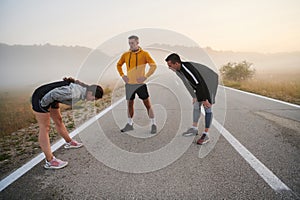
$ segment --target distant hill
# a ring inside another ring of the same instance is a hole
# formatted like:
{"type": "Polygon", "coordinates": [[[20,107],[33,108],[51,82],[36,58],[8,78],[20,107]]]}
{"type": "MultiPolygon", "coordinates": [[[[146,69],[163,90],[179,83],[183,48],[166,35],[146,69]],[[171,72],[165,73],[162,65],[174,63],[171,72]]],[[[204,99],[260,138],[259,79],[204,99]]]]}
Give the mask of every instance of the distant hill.
{"type": "MultiPolygon", "coordinates": [[[[17,87],[21,88],[24,86],[36,86],[47,81],[58,80],[65,76],[75,76],[84,60],[92,50],[85,47],[74,46],[76,47],[58,46],[54,46],[49,44],[43,45],[34,45],[30,46],[18,45],[12,45],[0,44],[0,75],[1,73],[0,85],[2,88],[13,87],[13,88],[17,87]]],[[[101,62],[109,60],[109,57],[99,51],[94,51],[88,60],[89,67],[91,72],[101,66],[101,62]]]]}
{"type": "MultiPolygon", "coordinates": [[[[98,50],[93,51],[89,48],[76,46],[56,46],[48,44],[44,45],[8,45],[0,43],[0,88],[16,87],[19,88],[31,86],[35,87],[48,81],[57,80],[61,79],[64,75],[71,76],[76,76],[81,65],[82,66],[79,77],[82,81],[93,82],[98,80],[99,74],[113,58],[98,50]]],[[[160,44],[153,44],[148,47],[165,49],[182,54],[187,55],[188,59],[206,63],[207,56],[202,56],[206,52],[218,68],[223,65],[229,62],[236,62],[244,60],[255,64],[252,66],[260,73],[286,74],[291,73],[296,73],[300,74],[300,52],[280,53],[268,54],[248,52],[217,51],[210,48],[200,49],[196,47],[173,46],[160,44]]],[[[109,73],[104,76],[109,80],[111,72],[115,78],[117,74],[116,69],[111,69],[109,73]]]]}
{"type": "MultiPolygon", "coordinates": [[[[282,74],[295,73],[300,73],[300,52],[291,52],[273,53],[263,54],[265,53],[245,52],[221,51],[214,50],[208,47],[203,49],[209,56],[216,66],[218,68],[229,62],[239,62],[245,60],[249,62],[253,63],[253,67],[256,69],[258,73],[270,73],[279,74],[284,73],[282,74]]],[[[155,44],[150,46],[165,49],[170,49],[178,53],[183,53],[189,55],[189,59],[195,60],[199,57],[199,53],[203,53],[196,47],[171,46],[169,45],[155,44]]]]}
{"type": "Polygon", "coordinates": [[[292,52],[272,53],[262,54],[264,53],[246,52],[220,51],[215,51],[210,48],[206,48],[207,52],[218,66],[221,66],[225,64],[230,61],[232,62],[236,62],[245,60],[249,62],[253,63],[253,67],[257,70],[258,73],[284,74],[295,73],[300,73],[300,52],[292,52]]]}

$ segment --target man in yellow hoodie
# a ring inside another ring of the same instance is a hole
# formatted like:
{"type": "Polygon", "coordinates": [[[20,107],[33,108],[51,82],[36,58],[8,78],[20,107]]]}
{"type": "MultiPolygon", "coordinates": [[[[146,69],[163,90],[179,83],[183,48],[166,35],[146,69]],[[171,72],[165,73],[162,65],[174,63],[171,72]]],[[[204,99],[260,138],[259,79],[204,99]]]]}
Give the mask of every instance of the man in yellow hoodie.
{"type": "Polygon", "coordinates": [[[125,127],[120,132],[125,132],[133,130],[133,120],[132,120],[134,113],[134,101],[136,93],[141,100],[142,99],[148,113],[148,115],[151,121],[151,129],[150,133],[154,134],[157,132],[157,128],[154,116],[154,113],[151,104],[147,87],[147,85],[143,82],[152,75],[155,71],[157,67],[156,64],[147,51],[144,51],[139,45],[139,37],[133,35],[128,38],[129,42],[130,50],[124,53],[121,57],[117,64],[117,69],[120,75],[125,83],[126,97],[128,108],[128,122],[125,127]],[[126,63],[127,75],[124,74],[122,67],[124,63],[126,63]],[[151,67],[146,74],[145,71],[146,63],[151,67]]]}

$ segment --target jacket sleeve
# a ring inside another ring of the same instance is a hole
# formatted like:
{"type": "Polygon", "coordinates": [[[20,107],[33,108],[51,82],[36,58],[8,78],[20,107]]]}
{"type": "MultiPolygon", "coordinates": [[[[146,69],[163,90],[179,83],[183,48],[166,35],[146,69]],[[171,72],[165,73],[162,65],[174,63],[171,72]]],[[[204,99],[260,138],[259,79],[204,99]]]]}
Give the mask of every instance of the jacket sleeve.
{"type": "Polygon", "coordinates": [[[124,73],[122,69],[122,65],[125,63],[125,54],[123,54],[117,63],[117,68],[118,72],[121,77],[124,76],[124,73]]]}
{"type": "MultiPolygon", "coordinates": [[[[198,98],[200,97],[201,99],[197,99],[203,101],[207,100],[211,103],[214,103],[214,100],[210,97],[212,97],[211,92],[213,91],[209,90],[209,86],[215,85],[215,81],[213,80],[216,79],[211,76],[217,74],[214,72],[206,66],[196,63],[189,63],[194,67],[195,67],[199,74],[197,74],[197,78],[199,82],[199,83],[196,87],[196,94],[198,98]]],[[[216,80],[216,84],[217,86],[217,82],[216,80]]]]}
{"type": "Polygon", "coordinates": [[[194,89],[190,84],[184,75],[183,76],[180,72],[176,72],[176,73],[180,78],[184,84],[186,88],[192,97],[192,98],[196,98],[195,90],[194,89]]]}
{"type": "Polygon", "coordinates": [[[70,100],[71,98],[72,100],[72,91],[70,87],[71,86],[65,86],[57,88],[56,88],[48,92],[41,100],[41,105],[42,107],[46,107],[48,106],[55,101],[61,102],[70,100]]]}
{"type": "Polygon", "coordinates": [[[144,52],[146,53],[146,60],[150,67],[150,68],[146,75],[144,76],[147,78],[151,76],[155,71],[157,67],[156,63],[155,62],[152,58],[148,52],[144,52]]]}

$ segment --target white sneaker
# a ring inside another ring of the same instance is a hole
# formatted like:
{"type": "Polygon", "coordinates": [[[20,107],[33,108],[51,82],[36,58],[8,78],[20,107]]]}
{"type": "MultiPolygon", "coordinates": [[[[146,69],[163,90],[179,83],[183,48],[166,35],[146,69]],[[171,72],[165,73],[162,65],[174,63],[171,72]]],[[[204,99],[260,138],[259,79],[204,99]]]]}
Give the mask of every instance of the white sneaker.
{"type": "Polygon", "coordinates": [[[59,169],[63,168],[68,165],[68,162],[60,160],[61,159],[56,159],[54,156],[53,159],[50,161],[48,162],[46,159],[46,164],[44,166],[45,169],[59,169]]]}
{"type": "Polygon", "coordinates": [[[66,149],[71,149],[74,148],[72,149],[76,148],[74,149],[79,148],[83,146],[83,144],[78,142],[74,140],[73,140],[70,142],[65,144],[64,147],[66,149]]]}

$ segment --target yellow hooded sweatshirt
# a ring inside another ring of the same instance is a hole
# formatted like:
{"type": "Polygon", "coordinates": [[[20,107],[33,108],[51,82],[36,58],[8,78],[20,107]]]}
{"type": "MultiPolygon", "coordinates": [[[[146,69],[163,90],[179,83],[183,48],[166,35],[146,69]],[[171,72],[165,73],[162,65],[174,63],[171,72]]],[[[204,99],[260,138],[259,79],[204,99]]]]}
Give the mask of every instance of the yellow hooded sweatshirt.
{"type": "Polygon", "coordinates": [[[157,67],[155,62],[151,57],[148,52],[143,50],[140,48],[135,52],[130,50],[124,53],[121,57],[117,64],[117,69],[121,77],[125,76],[124,75],[122,68],[123,64],[126,63],[127,71],[127,76],[129,80],[128,84],[141,84],[137,82],[137,78],[144,77],[148,78],[149,77],[153,74],[157,67]],[[145,68],[147,63],[148,63],[150,67],[149,71],[145,74],[145,68]]]}

